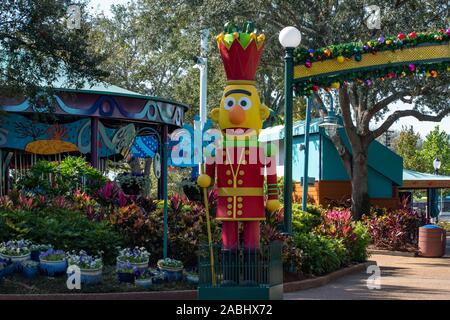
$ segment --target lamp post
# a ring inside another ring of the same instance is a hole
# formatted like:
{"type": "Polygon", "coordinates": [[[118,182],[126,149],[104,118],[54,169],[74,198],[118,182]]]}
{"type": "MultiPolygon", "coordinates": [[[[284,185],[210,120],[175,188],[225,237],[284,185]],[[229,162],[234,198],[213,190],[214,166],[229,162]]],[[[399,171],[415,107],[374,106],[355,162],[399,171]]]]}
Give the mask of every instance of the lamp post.
{"type": "Polygon", "coordinates": [[[298,47],[301,41],[301,34],[299,30],[294,27],[286,27],[279,33],[279,41],[285,50],[285,101],[284,105],[285,123],[284,148],[284,186],[283,190],[284,196],[284,232],[290,234],[292,230],[292,194],[293,190],[292,181],[292,144],[293,117],[292,113],[293,97],[293,86],[294,70],[293,53],[295,48],[298,47]]]}
{"type": "Polygon", "coordinates": [[[433,166],[435,171],[434,170],[435,175],[438,175],[439,174],[439,170],[441,166],[441,162],[438,157],[436,157],[433,162],[433,166]]]}
{"type": "MultiPolygon", "coordinates": [[[[437,156],[436,156],[433,162],[434,174],[437,175],[439,174],[439,170],[441,166],[441,162],[437,156]]],[[[437,192],[436,188],[429,193],[432,195],[432,198],[430,202],[430,205],[433,209],[437,203],[438,203],[435,199],[437,192]]],[[[441,195],[441,210],[442,208],[442,193],[441,195]]],[[[436,218],[436,221],[438,221],[438,215],[436,218]]],[[[432,213],[431,211],[430,209],[430,213],[432,213]]]]}

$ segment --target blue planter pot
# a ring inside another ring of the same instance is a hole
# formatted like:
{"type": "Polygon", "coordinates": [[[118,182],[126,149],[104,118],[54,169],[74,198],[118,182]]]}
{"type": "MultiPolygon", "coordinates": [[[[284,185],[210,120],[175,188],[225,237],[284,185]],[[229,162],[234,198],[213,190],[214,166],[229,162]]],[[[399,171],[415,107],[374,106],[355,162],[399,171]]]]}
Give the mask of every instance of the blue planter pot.
{"type": "Polygon", "coordinates": [[[98,268],[100,269],[87,270],[89,269],[81,269],[81,283],[86,284],[97,284],[102,282],[102,268],[98,268]]]}
{"type": "Polygon", "coordinates": [[[183,280],[183,270],[173,270],[163,269],[162,267],[161,272],[162,270],[165,274],[165,277],[168,282],[179,281],[183,280]]]}
{"type": "Polygon", "coordinates": [[[61,275],[65,273],[67,268],[67,262],[66,260],[60,261],[49,261],[41,260],[40,263],[40,268],[43,272],[49,276],[61,275]]]}
{"type": "Polygon", "coordinates": [[[143,288],[148,289],[150,289],[151,288],[153,284],[152,279],[146,279],[142,280],[136,279],[135,282],[136,285],[143,288]]]}
{"type": "Polygon", "coordinates": [[[135,275],[132,273],[123,273],[119,272],[118,274],[117,272],[119,282],[126,283],[134,283],[135,279],[135,275]]]}
{"type": "Polygon", "coordinates": [[[31,279],[36,278],[38,275],[39,270],[38,267],[22,267],[22,272],[25,277],[31,279]]]}

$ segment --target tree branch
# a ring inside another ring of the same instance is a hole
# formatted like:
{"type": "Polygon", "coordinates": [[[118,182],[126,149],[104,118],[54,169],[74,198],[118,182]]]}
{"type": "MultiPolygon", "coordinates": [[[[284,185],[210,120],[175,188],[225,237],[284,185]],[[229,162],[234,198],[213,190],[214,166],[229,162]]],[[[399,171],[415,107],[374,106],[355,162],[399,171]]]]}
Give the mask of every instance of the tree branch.
{"type": "Polygon", "coordinates": [[[427,121],[438,122],[442,120],[446,116],[450,114],[450,108],[444,110],[435,116],[429,115],[424,114],[416,110],[402,110],[396,111],[388,117],[380,127],[372,132],[370,136],[370,140],[374,140],[388,130],[394,122],[403,117],[411,116],[414,117],[420,121],[427,121]]]}

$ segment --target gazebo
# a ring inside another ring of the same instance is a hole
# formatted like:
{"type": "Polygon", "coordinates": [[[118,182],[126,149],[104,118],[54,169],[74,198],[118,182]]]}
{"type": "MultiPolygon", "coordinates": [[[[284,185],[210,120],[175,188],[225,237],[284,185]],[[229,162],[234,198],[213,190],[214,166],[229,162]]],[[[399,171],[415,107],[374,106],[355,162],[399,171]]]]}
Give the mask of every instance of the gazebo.
{"type": "MultiPolygon", "coordinates": [[[[80,88],[65,86],[62,80],[53,85],[55,94],[51,106],[32,105],[27,97],[0,97],[0,110],[5,113],[1,116],[0,141],[0,194],[6,194],[10,187],[10,179],[40,159],[57,160],[68,154],[82,155],[91,162],[92,166],[106,172],[107,159],[122,159],[135,150],[132,146],[142,146],[143,141],[150,143],[149,156],[160,156],[163,164],[158,172],[166,171],[168,135],[175,129],[183,126],[184,112],[188,109],[186,105],[162,98],[143,95],[107,83],[99,83],[92,86],[87,84],[80,88]]],[[[158,196],[162,199],[165,175],[161,173],[158,183],[158,196]]]]}

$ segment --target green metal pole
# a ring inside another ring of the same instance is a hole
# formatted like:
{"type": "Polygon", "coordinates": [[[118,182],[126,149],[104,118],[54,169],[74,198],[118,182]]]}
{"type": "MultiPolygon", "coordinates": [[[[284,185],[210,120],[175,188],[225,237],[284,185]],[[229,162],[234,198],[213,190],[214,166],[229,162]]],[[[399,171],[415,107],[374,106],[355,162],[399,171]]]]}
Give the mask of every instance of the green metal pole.
{"type": "Polygon", "coordinates": [[[284,148],[284,226],[284,232],[291,235],[292,229],[292,195],[293,191],[292,180],[292,143],[293,117],[293,78],[294,74],[293,59],[293,54],[294,48],[285,48],[285,111],[285,125],[284,148]]]}
{"type": "Polygon", "coordinates": [[[306,114],[304,138],[304,163],[303,180],[303,184],[302,207],[302,211],[306,211],[307,207],[308,193],[308,178],[309,146],[309,140],[310,126],[311,116],[310,112],[312,100],[311,97],[307,99],[306,114]]]}
{"type": "Polygon", "coordinates": [[[163,234],[163,258],[167,258],[168,252],[168,172],[167,174],[168,168],[168,128],[166,124],[163,129],[163,187],[164,211],[163,234]]]}

